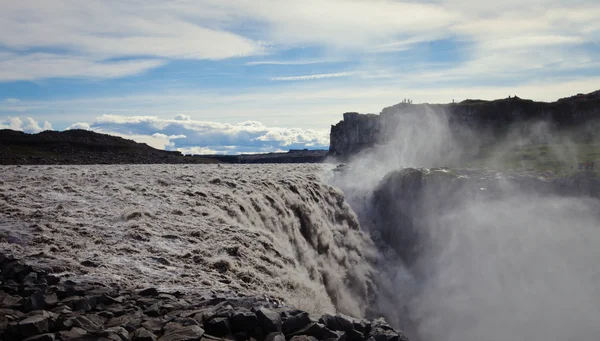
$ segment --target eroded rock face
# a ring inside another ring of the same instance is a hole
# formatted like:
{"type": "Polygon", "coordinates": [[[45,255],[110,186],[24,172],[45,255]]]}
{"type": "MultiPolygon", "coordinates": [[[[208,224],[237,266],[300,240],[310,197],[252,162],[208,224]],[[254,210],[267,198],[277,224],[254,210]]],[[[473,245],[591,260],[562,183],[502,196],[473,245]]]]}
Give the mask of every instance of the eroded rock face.
{"type": "Polygon", "coordinates": [[[418,117],[428,114],[441,117],[448,122],[455,137],[466,144],[473,143],[471,130],[478,134],[478,142],[492,141],[505,133],[511,126],[525,122],[547,121],[555,128],[562,129],[568,129],[574,127],[583,127],[586,134],[592,137],[600,119],[600,90],[586,95],[579,95],[549,103],[521,99],[517,97],[491,101],[473,100],[466,100],[459,103],[443,104],[414,104],[402,103],[384,108],[379,115],[371,114],[345,113],[342,121],[331,127],[330,138],[330,155],[342,159],[346,159],[367,148],[372,147],[377,144],[384,144],[394,137],[399,125],[406,124],[406,120],[399,120],[398,117],[411,113],[418,117]]]}
{"type": "Polygon", "coordinates": [[[306,312],[274,302],[265,297],[238,296],[232,292],[165,293],[153,288],[133,290],[121,289],[100,284],[66,281],[54,278],[51,285],[44,281],[50,271],[32,267],[7,255],[0,255],[0,339],[8,341],[25,340],[98,340],[175,341],[208,339],[263,340],[342,340],[363,341],[368,339],[381,340],[406,340],[402,334],[393,330],[383,320],[376,320],[373,329],[370,322],[341,315],[324,315],[318,322],[306,312]],[[31,310],[24,295],[28,295],[30,280],[36,277],[36,291],[41,305],[38,310],[31,310]],[[35,276],[23,275],[24,271],[35,276]]]}
{"type": "Polygon", "coordinates": [[[390,248],[408,267],[413,267],[429,246],[428,241],[432,226],[440,223],[445,215],[458,211],[467,204],[478,202],[499,202],[515,196],[523,196],[535,200],[539,197],[545,197],[550,195],[600,198],[600,179],[594,173],[581,173],[565,178],[549,180],[526,174],[507,174],[485,169],[421,169],[408,168],[391,172],[383,178],[375,190],[370,203],[371,217],[361,217],[361,224],[369,229],[376,244],[390,248]]]}

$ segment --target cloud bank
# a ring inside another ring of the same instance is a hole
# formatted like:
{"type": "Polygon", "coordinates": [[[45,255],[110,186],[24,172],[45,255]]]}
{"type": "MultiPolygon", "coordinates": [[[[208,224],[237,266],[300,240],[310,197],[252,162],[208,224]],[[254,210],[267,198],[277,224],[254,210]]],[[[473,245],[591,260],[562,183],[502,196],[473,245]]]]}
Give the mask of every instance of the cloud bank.
{"type": "Polygon", "coordinates": [[[452,65],[453,72],[460,74],[469,70],[476,74],[486,71],[500,75],[505,71],[526,70],[541,68],[549,71],[564,64],[591,65],[597,58],[597,47],[600,25],[596,19],[600,16],[600,6],[597,1],[581,0],[574,3],[561,0],[534,0],[488,3],[476,1],[436,0],[423,3],[386,0],[308,0],[302,3],[290,0],[260,1],[217,0],[164,2],[158,0],[110,2],[95,0],[81,1],[67,0],[59,4],[40,1],[25,0],[16,2],[5,1],[0,4],[0,20],[3,24],[0,37],[0,81],[28,80],[61,77],[117,78],[136,74],[161,66],[174,60],[220,60],[229,58],[274,55],[282,51],[298,48],[316,48],[324,51],[324,55],[306,55],[308,62],[280,59],[245,61],[245,65],[294,65],[311,64],[324,58],[336,60],[352,58],[364,64],[375,62],[381,64],[382,60],[373,60],[373,55],[412,49],[419,44],[445,40],[470,44],[463,52],[464,65],[452,65]]]}
{"type": "Polygon", "coordinates": [[[270,80],[275,81],[291,81],[312,80],[328,78],[334,78],[351,76],[353,74],[349,72],[340,72],[338,73],[316,74],[309,75],[293,76],[274,77],[270,78],[270,80]]]}
{"type": "Polygon", "coordinates": [[[26,133],[38,133],[42,131],[48,130],[52,130],[52,126],[47,120],[41,123],[29,117],[24,119],[17,117],[9,117],[4,120],[0,121],[0,129],[9,129],[18,131],[22,131],[26,133]]]}
{"type": "Polygon", "coordinates": [[[120,136],[148,144],[158,149],[179,150],[186,154],[206,154],[210,153],[229,154],[234,154],[254,152],[267,152],[286,151],[290,149],[327,149],[329,145],[328,130],[268,127],[257,121],[248,121],[234,124],[200,121],[194,120],[187,115],[179,114],[173,119],[165,119],[152,116],[133,116],[103,115],[98,117],[92,122],[77,122],[66,129],[83,129],[120,136]]]}

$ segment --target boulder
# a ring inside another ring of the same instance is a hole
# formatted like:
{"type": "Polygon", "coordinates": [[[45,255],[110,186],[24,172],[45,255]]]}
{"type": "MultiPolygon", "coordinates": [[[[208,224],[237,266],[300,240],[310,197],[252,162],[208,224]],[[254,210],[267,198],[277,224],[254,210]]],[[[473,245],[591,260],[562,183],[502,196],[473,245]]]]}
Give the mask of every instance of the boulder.
{"type": "Polygon", "coordinates": [[[199,341],[204,334],[204,330],[198,326],[187,326],[175,329],[172,330],[164,335],[157,340],[161,341],[199,341]]]}
{"type": "Polygon", "coordinates": [[[148,288],[143,290],[138,293],[141,296],[158,296],[159,294],[157,289],[155,288],[148,288]]]}
{"type": "Polygon", "coordinates": [[[296,335],[291,338],[290,341],[319,341],[315,337],[303,335],[296,335]]]}
{"type": "Polygon", "coordinates": [[[82,338],[88,334],[86,330],[77,327],[73,327],[68,331],[62,331],[59,333],[62,340],[76,340],[82,338]]]}
{"type": "Polygon", "coordinates": [[[351,331],[344,332],[345,340],[348,341],[361,341],[365,339],[364,334],[356,330],[349,330],[351,331]]]}
{"type": "Polygon", "coordinates": [[[55,341],[56,339],[56,335],[52,333],[48,333],[46,334],[36,335],[28,338],[22,341],[55,341]]]}
{"type": "Polygon", "coordinates": [[[133,327],[137,329],[141,324],[141,313],[133,312],[128,314],[113,318],[108,321],[105,326],[109,328],[117,326],[129,326],[133,327]]]}
{"type": "Polygon", "coordinates": [[[1,314],[0,315],[0,335],[5,331],[7,327],[9,322],[7,317],[1,314]]]}
{"type": "Polygon", "coordinates": [[[163,328],[165,325],[167,323],[159,319],[151,319],[144,321],[141,325],[141,326],[151,332],[156,333],[160,332],[163,328]]]}
{"type": "Polygon", "coordinates": [[[6,295],[2,301],[1,301],[0,305],[2,308],[13,309],[20,309],[24,301],[24,299],[23,298],[18,296],[6,295]]]}
{"type": "Polygon", "coordinates": [[[369,340],[376,341],[408,341],[407,337],[401,333],[397,332],[382,318],[379,318],[372,321],[371,326],[369,334],[369,340]]]}
{"type": "Polygon", "coordinates": [[[57,305],[58,301],[58,298],[56,294],[54,293],[47,295],[44,298],[45,309],[46,308],[51,308],[57,305]]]}
{"type": "Polygon", "coordinates": [[[266,336],[264,341],[284,341],[286,340],[284,335],[280,332],[272,332],[274,333],[270,333],[266,336]]]}
{"type": "Polygon", "coordinates": [[[340,331],[348,332],[354,329],[354,319],[350,317],[343,315],[339,314],[334,317],[338,326],[340,331]]]}
{"type": "Polygon", "coordinates": [[[329,329],[334,331],[338,331],[342,330],[337,321],[335,317],[335,316],[328,314],[323,314],[319,320],[319,322],[325,325],[329,329]]]}
{"type": "Polygon", "coordinates": [[[233,315],[230,319],[231,328],[233,332],[252,332],[258,325],[258,320],[256,314],[252,312],[238,312],[233,315]]]}
{"type": "Polygon", "coordinates": [[[231,334],[231,330],[228,318],[224,317],[215,317],[204,324],[207,334],[214,336],[225,336],[231,334]]]}
{"type": "Polygon", "coordinates": [[[157,338],[154,333],[142,327],[139,327],[134,333],[132,339],[132,341],[155,341],[158,339],[157,338]]]}
{"type": "Polygon", "coordinates": [[[305,327],[311,323],[311,321],[308,312],[301,312],[296,315],[293,315],[287,318],[282,324],[282,331],[286,336],[296,331],[305,327]]]}
{"type": "Polygon", "coordinates": [[[100,328],[100,326],[86,317],[87,316],[80,316],[69,319],[65,323],[65,325],[71,326],[78,327],[87,331],[88,332],[98,331],[100,328]]]}
{"type": "Polygon", "coordinates": [[[45,278],[47,282],[48,285],[55,285],[59,283],[60,282],[60,278],[56,276],[52,275],[47,275],[45,278]]]}
{"type": "Polygon", "coordinates": [[[338,338],[338,335],[332,331],[326,328],[325,325],[318,323],[312,323],[302,328],[297,330],[293,332],[285,335],[288,336],[305,335],[314,337],[319,340],[325,340],[333,338],[338,338]]]}
{"type": "Polygon", "coordinates": [[[45,304],[44,298],[44,294],[41,290],[37,290],[33,294],[26,298],[23,304],[22,309],[24,312],[28,312],[34,310],[38,310],[43,309],[45,304]]]}
{"type": "Polygon", "coordinates": [[[49,317],[42,315],[34,315],[23,320],[19,322],[19,330],[20,334],[23,338],[27,338],[32,336],[49,332],[49,317]]]}
{"type": "Polygon", "coordinates": [[[159,305],[155,303],[148,307],[143,311],[144,314],[151,317],[157,317],[161,315],[160,310],[158,306],[159,305]]]}
{"type": "Polygon", "coordinates": [[[127,341],[131,338],[129,338],[129,333],[124,327],[119,326],[115,327],[109,328],[99,332],[95,332],[94,334],[99,336],[104,337],[111,339],[115,339],[114,335],[115,336],[119,339],[123,341],[127,341]]]}
{"type": "Polygon", "coordinates": [[[262,307],[254,311],[258,320],[260,326],[266,334],[277,332],[281,331],[282,327],[282,322],[280,314],[267,308],[262,307]]]}
{"type": "Polygon", "coordinates": [[[1,271],[0,275],[3,279],[8,280],[13,279],[20,282],[24,278],[32,271],[32,267],[27,265],[21,261],[13,261],[4,266],[1,271]]]}

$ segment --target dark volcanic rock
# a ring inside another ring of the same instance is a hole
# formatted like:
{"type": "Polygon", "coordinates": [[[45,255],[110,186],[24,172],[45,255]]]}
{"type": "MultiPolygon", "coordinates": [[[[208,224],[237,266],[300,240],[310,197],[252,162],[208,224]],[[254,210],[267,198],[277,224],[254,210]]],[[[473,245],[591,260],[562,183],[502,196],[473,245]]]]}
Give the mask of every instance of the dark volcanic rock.
{"type": "Polygon", "coordinates": [[[291,338],[290,341],[317,341],[317,339],[316,338],[312,336],[300,335],[296,335],[291,338]]]}
{"type": "Polygon", "coordinates": [[[40,290],[34,293],[25,299],[25,301],[22,308],[24,312],[28,312],[34,310],[38,310],[43,309],[45,305],[44,296],[43,292],[40,290]]]}
{"type": "Polygon", "coordinates": [[[55,334],[51,333],[47,333],[47,334],[36,335],[28,338],[22,341],[52,341],[56,340],[56,338],[55,334]]]}
{"type": "Polygon", "coordinates": [[[393,328],[392,329],[382,317],[373,321],[371,325],[371,329],[369,333],[369,339],[373,339],[375,341],[408,341],[408,338],[401,333],[396,332],[393,328]]]}
{"type": "Polygon", "coordinates": [[[228,318],[226,317],[215,317],[207,322],[205,325],[206,332],[210,335],[217,336],[223,336],[231,334],[231,330],[228,318]]]}
{"type": "Polygon", "coordinates": [[[342,331],[347,332],[355,329],[354,325],[354,321],[349,317],[341,315],[331,316],[333,315],[325,314],[320,318],[319,322],[323,324],[329,329],[335,331],[342,331]]]}
{"type": "Polygon", "coordinates": [[[158,290],[155,288],[148,288],[139,292],[138,294],[142,296],[158,296],[158,290]]]}
{"type": "Polygon", "coordinates": [[[67,281],[32,289],[33,295],[22,297],[30,292],[24,285],[47,279],[47,272],[34,270],[22,276],[16,274],[29,266],[0,254],[0,262],[4,268],[11,269],[10,278],[19,278],[9,288],[13,294],[0,290],[0,301],[5,307],[0,308],[0,340],[12,341],[23,340],[91,340],[132,341],[222,340],[226,339],[275,341],[296,340],[326,340],[363,341],[367,337],[376,341],[404,339],[383,321],[375,320],[371,331],[367,336],[368,323],[340,315],[324,315],[318,324],[306,312],[289,307],[282,307],[268,298],[238,296],[229,292],[225,296],[201,294],[159,293],[154,287],[140,292],[105,287],[99,284],[88,283],[84,284],[67,281]]]}
{"type": "Polygon", "coordinates": [[[281,327],[282,323],[280,314],[267,308],[262,307],[254,311],[258,319],[260,326],[266,334],[281,331],[281,327]]]}
{"type": "Polygon", "coordinates": [[[186,327],[176,328],[166,334],[157,340],[161,341],[193,341],[200,340],[204,334],[204,330],[198,326],[187,326],[186,327]]]}
{"type": "Polygon", "coordinates": [[[75,340],[83,337],[87,335],[88,334],[85,330],[78,327],[74,327],[67,331],[61,331],[60,334],[61,339],[66,340],[75,340]]]}
{"type": "Polygon", "coordinates": [[[440,104],[416,104],[402,103],[383,109],[379,115],[371,114],[361,114],[353,112],[345,113],[342,121],[335,125],[331,126],[329,155],[345,159],[367,148],[387,142],[395,136],[397,127],[403,122],[397,118],[400,116],[411,113],[422,117],[428,114],[438,115],[448,121],[454,135],[459,138],[468,129],[477,132],[483,132],[482,136],[490,140],[497,140],[513,125],[521,125],[544,120],[557,129],[583,128],[584,135],[577,138],[587,138],[595,136],[600,118],[600,90],[586,95],[579,95],[549,103],[526,100],[515,97],[491,101],[473,100],[466,100],[460,103],[440,104]]]}
{"type": "Polygon", "coordinates": [[[312,323],[302,328],[291,333],[285,335],[288,336],[305,335],[314,337],[319,340],[325,340],[338,337],[338,335],[332,331],[326,328],[325,325],[318,323],[312,323]]]}
{"type": "Polygon", "coordinates": [[[237,332],[250,332],[254,330],[258,325],[258,320],[256,315],[252,312],[240,312],[233,315],[230,319],[231,323],[232,331],[237,332]]]}
{"type": "Polygon", "coordinates": [[[14,309],[19,309],[24,301],[23,297],[9,295],[5,295],[0,303],[1,308],[14,309]]]}
{"type": "Polygon", "coordinates": [[[284,341],[286,340],[284,335],[280,332],[272,332],[274,333],[270,333],[266,336],[264,341],[284,341]]]}
{"type": "Polygon", "coordinates": [[[311,322],[308,312],[302,312],[296,315],[288,317],[282,324],[282,331],[286,336],[292,334],[292,333],[305,327],[311,323],[311,322]]]}
{"type": "Polygon", "coordinates": [[[154,333],[153,333],[142,327],[136,330],[133,335],[132,340],[135,341],[156,341],[157,339],[154,333]]]}
{"type": "Polygon", "coordinates": [[[23,320],[19,322],[19,327],[20,335],[24,338],[30,337],[36,335],[46,333],[49,331],[49,318],[45,316],[41,315],[35,315],[37,316],[32,316],[23,320]]]}

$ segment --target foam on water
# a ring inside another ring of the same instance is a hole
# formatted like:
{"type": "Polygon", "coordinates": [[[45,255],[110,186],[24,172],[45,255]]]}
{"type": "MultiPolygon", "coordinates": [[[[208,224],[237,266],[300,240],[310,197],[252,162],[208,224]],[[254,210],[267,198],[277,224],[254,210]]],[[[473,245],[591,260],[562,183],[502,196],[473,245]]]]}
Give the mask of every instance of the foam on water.
{"type": "Polygon", "coordinates": [[[221,289],[250,294],[268,294],[311,312],[339,311],[358,316],[363,314],[367,304],[373,270],[369,261],[376,255],[372,242],[360,231],[356,216],[345,202],[343,193],[320,180],[321,166],[309,165],[109,165],[101,166],[0,166],[0,249],[13,251],[19,256],[45,264],[52,264],[60,271],[65,271],[73,276],[137,287],[152,285],[172,289],[221,289]],[[83,267],[80,262],[91,259],[99,267],[83,267]]]}

